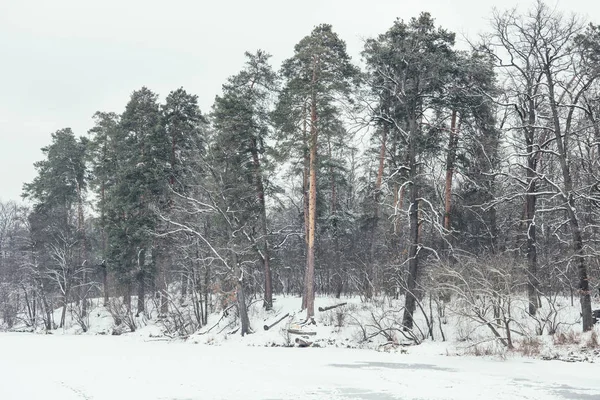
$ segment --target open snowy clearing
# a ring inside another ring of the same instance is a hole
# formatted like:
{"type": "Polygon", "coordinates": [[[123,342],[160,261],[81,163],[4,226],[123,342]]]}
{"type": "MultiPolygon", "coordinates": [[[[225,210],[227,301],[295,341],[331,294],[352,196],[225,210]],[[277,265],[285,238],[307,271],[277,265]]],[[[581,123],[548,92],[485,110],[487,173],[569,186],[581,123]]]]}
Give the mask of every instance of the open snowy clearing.
{"type": "Polygon", "coordinates": [[[246,399],[415,399],[600,399],[600,367],[594,364],[514,359],[504,361],[470,357],[450,357],[442,355],[392,354],[364,350],[327,348],[276,348],[237,346],[211,346],[162,341],[143,341],[140,337],[85,336],[65,336],[6,333],[0,335],[0,400],[137,399],[143,400],[246,399]]]}

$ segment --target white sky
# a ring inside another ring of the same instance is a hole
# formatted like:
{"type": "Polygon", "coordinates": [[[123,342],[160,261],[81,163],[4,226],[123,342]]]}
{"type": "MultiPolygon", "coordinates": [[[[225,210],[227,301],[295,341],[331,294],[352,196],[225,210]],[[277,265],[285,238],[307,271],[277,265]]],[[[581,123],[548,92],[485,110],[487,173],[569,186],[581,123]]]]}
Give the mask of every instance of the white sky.
{"type": "MultiPolygon", "coordinates": [[[[272,54],[274,67],[278,69],[281,61],[293,55],[293,46],[319,23],[329,23],[347,44],[350,54],[357,63],[363,39],[385,32],[397,17],[407,20],[422,11],[431,11],[438,25],[470,38],[485,30],[492,7],[507,8],[521,3],[520,9],[525,9],[532,1],[468,0],[304,0],[300,2],[273,0],[154,1],[149,0],[0,0],[0,200],[19,199],[23,182],[30,182],[36,174],[32,164],[43,156],[39,149],[49,143],[51,132],[70,126],[77,135],[85,135],[93,125],[92,116],[96,110],[122,112],[131,92],[145,85],[163,97],[170,91],[182,86],[188,91],[198,95],[202,111],[207,112],[227,77],[239,71],[244,61],[243,53],[261,48],[272,54]]],[[[557,3],[560,9],[579,13],[587,18],[600,17],[600,2],[596,0],[570,0],[557,3]]]]}

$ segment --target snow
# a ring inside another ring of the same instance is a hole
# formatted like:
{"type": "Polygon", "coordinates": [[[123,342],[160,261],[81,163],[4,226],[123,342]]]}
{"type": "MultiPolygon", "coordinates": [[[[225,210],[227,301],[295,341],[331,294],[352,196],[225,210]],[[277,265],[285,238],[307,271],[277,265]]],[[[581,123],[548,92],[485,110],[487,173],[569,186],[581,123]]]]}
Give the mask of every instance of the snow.
{"type": "MultiPolygon", "coordinates": [[[[372,400],[417,399],[600,399],[599,361],[600,347],[589,345],[592,333],[581,333],[577,308],[564,298],[557,301],[563,335],[534,336],[540,349],[528,359],[523,351],[508,351],[490,339],[490,331],[452,312],[453,304],[448,305],[447,323],[442,326],[449,341],[442,342],[436,329],[436,341],[428,340],[417,346],[381,346],[388,340],[381,335],[364,342],[361,329],[373,323],[373,319],[384,314],[391,320],[399,320],[402,299],[363,303],[359,297],[341,299],[317,297],[315,307],[326,307],[343,301],[348,305],[316,314],[316,324],[301,328],[318,333],[308,338],[320,347],[303,348],[293,347],[293,337],[287,334],[287,328],[303,320],[306,313],[299,310],[300,298],[278,296],[273,311],[266,312],[257,300],[248,311],[254,335],[227,334],[238,326],[234,311],[223,317],[220,310],[210,315],[208,324],[186,339],[170,339],[165,336],[164,321],[158,319],[154,308],[136,318],[137,331],[116,336],[110,335],[115,329],[113,317],[97,298],[92,301],[87,332],[83,332],[69,312],[65,328],[43,335],[44,329],[37,329],[38,334],[0,333],[0,400],[138,399],[144,400],[245,399],[360,399],[372,400]],[[476,357],[471,355],[476,344],[483,339],[483,355],[487,348],[493,356],[476,357]],[[290,315],[266,332],[262,325],[273,322],[286,314],[290,315]],[[540,360],[542,357],[584,361],[573,363],[540,360]]],[[[535,326],[525,312],[516,307],[514,315],[527,330],[533,331],[535,326]]],[[[521,338],[514,338],[517,349],[526,344],[521,338]]],[[[422,315],[416,314],[416,323],[423,325],[422,315]]],[[[55,317],[59,319],[61,310],[56,310],[55,317]]],[[[600,326],[594,332],[600,337],[600,326]]]]}
{"type": "Polygon", "coordinates": [[[366,350],[331,348],[292,348],[250,347],[239,343],[228,346],[195,345],[189,342],[163,341],[135,336],[71,335],[37,335],[18,333],[2,333],[0,337],[0,399],[7,400],[135,399],[146,400],[251,399],[388,399],[600,399],[599,367],[595,364],[519,359],[504,360],[470,357],[450,357],[438,354],[392,354],[366,350]]]}

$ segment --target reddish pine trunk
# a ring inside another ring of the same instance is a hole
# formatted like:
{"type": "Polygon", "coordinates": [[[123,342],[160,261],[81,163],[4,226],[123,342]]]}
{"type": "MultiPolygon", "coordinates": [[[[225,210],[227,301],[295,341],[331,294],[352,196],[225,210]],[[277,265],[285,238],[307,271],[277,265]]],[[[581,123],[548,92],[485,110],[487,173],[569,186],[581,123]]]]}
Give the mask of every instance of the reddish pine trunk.
{"type": "Polygon", "coordinates": [[[316,214],[316,194],[317,142],[318,135],[317,124],[317,99],[314,87],[317,81],[317,76],[318,58],[313,59],[313,71],[312,80],[313,90],[311,98],[311,117],[309,157],[309,204],[308,209],[309,213],[308,222],[308,235],[307,258],[305,289],[306,300],[307,320],[314,316],[314,306],[315,292],[314,288],[315,270],[315,248],[316,214]]]}
{"type": "Polygon", "coordinates": [[[314,289],[315,263],[315,242],[316,220],[316,174],[317,142],[317,129],[316,124],[317,120],[316,103],[316,98],[313,96],[311,107],[311,127],[309,169],[309,215],[307,259],[306,284],[306,301],[307,319],[314,317],[314,301],[315,293],[314,289]]]}

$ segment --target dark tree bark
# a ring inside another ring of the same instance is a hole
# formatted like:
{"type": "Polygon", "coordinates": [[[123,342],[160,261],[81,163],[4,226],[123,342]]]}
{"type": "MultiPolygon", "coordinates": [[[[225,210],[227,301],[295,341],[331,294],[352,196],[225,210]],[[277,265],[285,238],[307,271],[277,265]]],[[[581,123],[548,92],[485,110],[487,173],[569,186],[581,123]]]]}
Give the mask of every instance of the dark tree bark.
{"type": "Polygon", "coordinates": [[[80,242],[80,250],[79,263],[82,269],[82,284],[80,289],[81,293],[80,297],[82,318],[87,315],[87,303],[88,281],[87,267],[88,261],[87,240],[87,236],[85,230],[85,221],[83,203],[83,197],[81,185],[79,181],[77,184],[78,208],[78,230],[80,242]]]}
{"type": "Polygon", "coordinates": [[[573,183],[568,159],[569,157],[569,150],[570,128],[574,107],[571,106],[566,122],[566,125],[563,131],[560,121],[558,106],[555,96],[555,82],[549,66],[547,65],[544,72],[547,80],[550,105],[559,159],[563,180],[564,190],[560,193],[567,206],[566,208],[572,235],[572,244],[574,252],[574,256],[577,267],[579,282],[579,293],[580,299],[583,331],[588,331],[592,329],[594,324],[592,312],[588,273],[585,256],[583,249],[583,238],[578,217],[576,213],[573,183]]]}
{"type": "Polygon", "coordinates": [[[409,125],[410,132],[409,145],[409,179],[411,182],[409,186],[410,194],[410,209],[409,214],[410,228],[409,261],[409,268],[406,286],[405,307],[403,317],[403,326],[408,329],[413,329],[413,317],[416,306],[416,293],[419,268],[418,260],[419,240],[419,205],[418,184],[416,150],[417,125],[414,118],[409,118],[409,125]]]}
{"type": "Polygon", "coordinates": [[[453,109],[451,117],[451,123],[447,155],[446,160],[446,171],[445,186],[444,201],[445,205],[444,224],[444,228],[446,232],[450,232],[451,226],[451,220],[452,186],[457,145],[458,145],[458,138],[456,126],[457,120],[457,111],[453,109]]]}
{"type": "Polygon", "coordinates": [[[125,292],[123,297],[123,301],[125,305],[126,309],[126,310],[129,314],[131,311],[132,289],[133,291],[131,279],[128,278],[126,282],[124,284],[125,288],[125,292]]]}
{"type": "Polygon", "coordinates": [[[139,316],[140,314],[145,312],[145,287],[146,283],[145,260],[145,250],[141,250],[138,255],[138,271],[137,275],[138,287],[137,310],[136,316],[139,316]]]}
{"type": "Polygon", "coordinates": [[[102,180],[100,193],[101,197],[101,235],[102,257],[103,257],[101,266],[102,270],[103,290],[103,303],[106,308],[109,303],[108,271],[108,268],[106,262],[107,244],[108,238],[107,238],[105,214],[105,182],[102,180]]]}
{"type": "Polygon", "coordinates": [[[307,252],[306,255],[306,265],[304,275],[302,305],[303,311],[307,306],[307,294],[306,290],[307,286],[308,266],[308,251],[309,229],[309,186],[310,164],[310,142],[308,137],[307,124],[307,108],[305,103],[303,111],[304,118],[303,119],[303,142],[305,145],[304,151],[303,178],[303,208],[305,243],[307,252]]]}
{"type": "Polygon", "coordinates": [[[372,298],[374,290],[377,293],[377,283],[378,277],[375,256],[375,252],[377,240],[377,230],[379,222],[381,189],[385,164],[385,157],[386,153],[387,139],[389,132],[389,125],[384,123],[382,131],[381,143],[379,157],[379,162],[376,180],[374,190],[374,210],[371,237],[370,243],[369,262],[367,269],[367,278],[365,284],[365,295],[367,299],[372,298]]]}
{"type": "Polygon", "coordinates": [[[253,160],[256,190],[259,207],[259,221],[260,237],[258,241],[259,257],[263,264],[263,268],[265,276],[264,303],[264,307],[268,310],[272,309],[273,303],[272,275],[270,265],[270,255],[268,239],[268,233],[264,186],[260,161],[258,153],[258,148],[256,138],[251,138],[251,149],[253,160]]]}
{"type": "Polygon", "coordinates": [[[527,149],[527,167],[526,176],[527,182],[525,212],[527,227],[526,235],[527,239],[527,265],[528,277],[527,282],[528,304],[528,313],[532,316],[536,314],[538,305],[537,272],[537,252],[536,229],[535,219],[537,195],[535,194],[537,189],[537,169],[538,153],[534,148],[536,115],[535,110],[535,104],[532,91],[532,85],[528,85],[529,95],[527,128],[525,128],[525,137],[527,149]]]}
{"type": "Polygon", "coordinates": [[[137,316],[145,312],[145,273],[144,271],[140,271],[137,276],[138,284],[137,312],[136,315],[137,316]]]}

